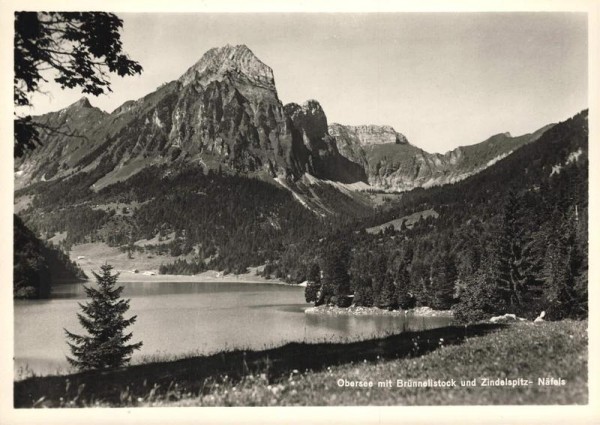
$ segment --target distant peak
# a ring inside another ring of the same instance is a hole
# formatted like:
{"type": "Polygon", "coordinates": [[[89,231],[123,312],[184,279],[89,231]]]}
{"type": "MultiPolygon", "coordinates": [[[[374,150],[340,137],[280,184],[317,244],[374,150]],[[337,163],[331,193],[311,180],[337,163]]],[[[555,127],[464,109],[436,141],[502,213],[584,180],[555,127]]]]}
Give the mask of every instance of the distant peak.
{"type": "Polygon", "coordinates": [[[209,50],[202,56],[200,60],[185,72],[180,79],[185,86],[195,80],[203,83],[222,80],[227,76],[234,78],[244,77],[254,84],[270,88],[274,88],[274,78],[272,69],[255,56],[255,54],[245,45],[232,45],[228,44],[221,47],[216,47],[209,50]]]}
{"type": "Polygon", "coordinates": [[[87,97],[84,96],[77,101],[70,105],[68,108],[92,108],[92,106],[89,101],[87,97]]]}
{"type": "Polygon", "coordinates": [[[403,144],[409,144],[407,138],[402,134],[397,132],[392,126],[386,125],[345,125],[334,123],[328,127],[330,127],[330,133],[334,136],[338,135],[341,131],[346,131],[357,137],[361,145],[388,144],[388,143],[403,144]]]}
{"type": "Polygon", "coordinates": [[[492,136],[488,139],[487,140],[491,142],[500,141],[506,140],[508,138],[512,138],[512,136],[510,132],[502,132],[504,133],[499,133],[492,136]]]}

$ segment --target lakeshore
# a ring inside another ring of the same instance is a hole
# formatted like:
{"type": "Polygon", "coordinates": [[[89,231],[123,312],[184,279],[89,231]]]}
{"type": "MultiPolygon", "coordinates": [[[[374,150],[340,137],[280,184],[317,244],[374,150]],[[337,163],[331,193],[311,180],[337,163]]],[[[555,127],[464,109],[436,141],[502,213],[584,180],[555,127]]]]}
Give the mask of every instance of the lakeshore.
{"type": "Polygon", "coordinates": [[[445,327],[421,332],[413,332],[365,341],[333,344],[327,343],[314,344],[296,343],[261,351],[238,351],[172,361],[131,366],[115,370],[79,373],[67,376],[34,377],[15,383],[15,407],[160,406],[240,406],[405,405],[584,404],[588,401],[587,374],[587,321],[566,321],[537,324],[521,322],[508,325],[490,324],[445,327]],[[433,386],[397,387],[397,380],[408,382],[457,382],[455,389],[433,386]],[[366,386],[347,386],[345,382],[367,382],[366,386]],[[391,379],[394,384],[388,387],[378,385],[391,379]],[[507,383],[503,385],[485,385],[489,382],[507,383]],[[473,386],[463,383],[474,380],[473,386]]]}
{"type": "MultiPolygon", "coordinates": [[[[247,273],[241,274],[225,274],[221,272],[213,270],[209,270],[198,274],[190,275],[181,275],[159,274],[154,270],[147,273],[141,272],[135,273],[129,269],[115,270],[120,273],[119,278],[119,282],[126,283],[133,283],[138,282],[142,283],[155,282],[192,283],[213,283],[226,282],[272,284],[278,285],[299,286],[294,284],[290,284],[276,278],[266,278],[258,274],[260,267],[251,267],[247,273]]],[[[93,276],[91,272],[96,270],[92,269],[88,269],[84,272],[89,276],[93,276]]]]}
{"type": "Polygon", "coordinates": [[[367,316],[393,316],[404,317],[408,315],[419,317],[445,317],[450,318],[454,316],[452,310],[435,310],[429,307],[418,307],[408,310],[392,310],[382,309],[375,307],[365,307],[359,306],[341,307],[326,305],[310,307],[305,309],[305,314],[322,314],[335,316],[340,315],[367,316]]]}
{"type": "Polygon", "coordinates": [[[128,254],[115,247],[111,247],[102,243],[86,243],[73,246],[70,252],[70,259],[78,264],[88,277],[90,282],[94,280],[92,272],[98,272],[103,264],[108,263],[114,267],[114,271],[120,273],[119,282],[184,282],[188,283],[221,282],[239,282],[273,284],[281,284],[288,285],[288,283],[276,278],[265,278],[259,274],[265,266],[249,267],[247,273],[241,274],[225,273],[214,270],[210,270],[193,275],[179,275],[159,274],[159,268],[161,264],[172,262],[175,258],[164,255],[152,255],[136,253],[132,258],[128,258],[128,254]]]}

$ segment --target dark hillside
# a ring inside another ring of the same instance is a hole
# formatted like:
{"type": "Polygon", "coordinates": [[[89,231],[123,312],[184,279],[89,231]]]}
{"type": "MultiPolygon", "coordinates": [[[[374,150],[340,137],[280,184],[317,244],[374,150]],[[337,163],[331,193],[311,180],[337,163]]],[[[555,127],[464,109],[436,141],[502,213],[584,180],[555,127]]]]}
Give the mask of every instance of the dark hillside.
{"type": "Polygon", "coordinates": [[[15,298],[44,298],[49,296],[52,284],[58,281],[81,280],[86,278],[85,274],[58,248],[48,245],[37,238],[33,232],[26,227],[21,219],[15,215],[14,220],[14,269],[13,289],[15,298]]]}

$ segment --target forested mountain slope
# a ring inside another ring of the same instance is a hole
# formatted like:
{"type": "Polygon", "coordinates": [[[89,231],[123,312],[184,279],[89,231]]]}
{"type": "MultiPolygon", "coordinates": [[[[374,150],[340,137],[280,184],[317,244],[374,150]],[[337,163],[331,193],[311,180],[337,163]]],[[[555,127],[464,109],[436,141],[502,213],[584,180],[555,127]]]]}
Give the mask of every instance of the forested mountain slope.
{"type": "Polygon", "coordinates": [[[294,248],[299,260],[294,264],[280,260],[281,274],[301,274],[314,280],[306,298],[319,302],[337,302],[352,293],[354,304],[393,308],[425,305],[437,308],[456,307],[459,317],[475,317],[504,312],[512,312],[530,317],[545,309],[551,317],[580,317],[587,314],[588,202],[588,111],[583,112],[549,129],[537,140],[528,144],[481,172],[458,183],[426,189],[416,189],[405,194],[399,207],[377,218],[365,221],[359,232],[351,228],[333,234],[310,248],[294,248]],[[420,211],[434,211],[438,213],[400,230],[391,227],[374,236],[361,229],[420,211]]]}

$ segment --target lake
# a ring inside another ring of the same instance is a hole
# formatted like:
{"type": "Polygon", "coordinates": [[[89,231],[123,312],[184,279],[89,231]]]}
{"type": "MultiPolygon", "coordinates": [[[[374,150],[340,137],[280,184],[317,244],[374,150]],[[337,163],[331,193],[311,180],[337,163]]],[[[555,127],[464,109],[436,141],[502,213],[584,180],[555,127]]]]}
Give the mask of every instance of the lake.
{"type": "MultiPolygon", "coordinates": [[[[450,319],[444,317],[319,315],[303,313],[309,305],[304,302],[304,288],[285,285],[219,282],[215,283],[137,282],[119,284],[125,287],[123,295],[131,300],[128,317],[137,314],[137,322],[128,329],[133,332],[132,342],[143,341],[143,348],[133,355],[133,363],[152,358],[170,358],[193,354],[206,354],[241,348],[260,349],[278,346],[288,342],[336,342],[362,339],[400,332],[404,329],[415,330],[428,329],[447,325],[450,319]]],[[[55,285],[52,300],[15,301],[15,372],[18,378],[27,373],[25,369],[40,375],[68,372],[68,365],[64,357],[69,353],[63,329],[76,333],[84,332],[75,315],[80,311],[78,303],[86,301],[83,284],[55,285]]]]}

